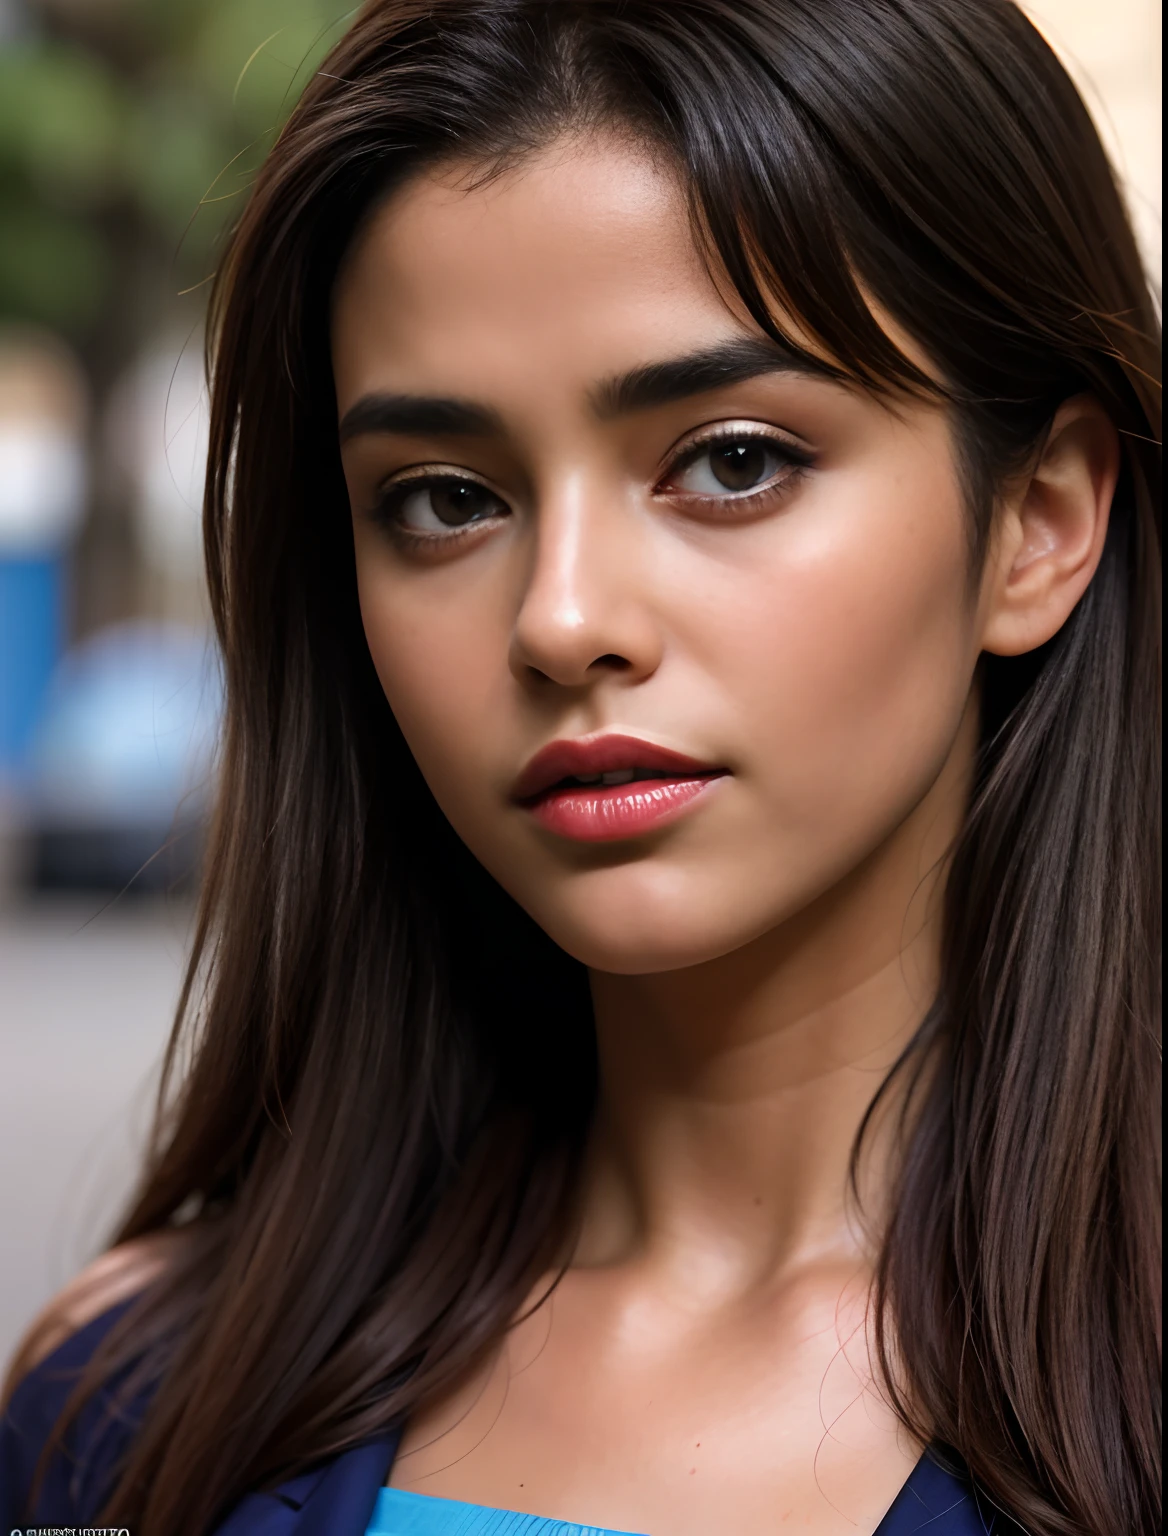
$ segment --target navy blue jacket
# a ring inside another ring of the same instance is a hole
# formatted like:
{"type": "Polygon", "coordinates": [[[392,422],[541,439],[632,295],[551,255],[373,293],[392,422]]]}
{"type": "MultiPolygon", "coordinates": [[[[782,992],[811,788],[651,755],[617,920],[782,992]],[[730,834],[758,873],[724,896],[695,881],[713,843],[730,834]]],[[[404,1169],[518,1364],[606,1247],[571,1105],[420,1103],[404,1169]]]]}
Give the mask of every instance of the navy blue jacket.
{"type": "MultiPolygon", "coordinates": [[[[54,1456],[32,1509],[26,1505],[38,1456],[78,1377],[128,1302],[103,1314],[74,1334],[24,1378],[15,1391],[0,1427],[0,1536],[27,1525],[80,1526],[92,1522],[111,1489],[114,1476],[148,1404],[148,1395],[111,1414],[110,1392],[99,1393],[84,1406],[66,1439],[66,1453],[54,1456]]],[[[398,1430],[376,1437],[268,1490],[248,1493],[218,1526],[212,1536],[364,1536],[379,1490],[386,1481],[401,1436],[398,1430]]],[[[926,1455],[878,1529],[876,1536],[982,1536],[1005,1531],[968,1482],[951,1474],[926,1455]]]]}

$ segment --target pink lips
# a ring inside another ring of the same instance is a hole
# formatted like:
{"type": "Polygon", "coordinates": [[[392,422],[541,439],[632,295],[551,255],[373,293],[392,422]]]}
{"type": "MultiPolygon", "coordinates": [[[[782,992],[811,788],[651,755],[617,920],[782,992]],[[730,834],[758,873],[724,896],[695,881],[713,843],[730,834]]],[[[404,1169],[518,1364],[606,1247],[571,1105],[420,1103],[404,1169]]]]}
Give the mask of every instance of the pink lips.
{"type": "Polygon", "coordinates": [[[525,768],[514,789],[514,799],[528,810],[546,830],[577,841],[610,841],[634,837],[679,815],[728,771],[632,737],[612,735],[586,740],[558,740],[539,752],[525,768]]]}

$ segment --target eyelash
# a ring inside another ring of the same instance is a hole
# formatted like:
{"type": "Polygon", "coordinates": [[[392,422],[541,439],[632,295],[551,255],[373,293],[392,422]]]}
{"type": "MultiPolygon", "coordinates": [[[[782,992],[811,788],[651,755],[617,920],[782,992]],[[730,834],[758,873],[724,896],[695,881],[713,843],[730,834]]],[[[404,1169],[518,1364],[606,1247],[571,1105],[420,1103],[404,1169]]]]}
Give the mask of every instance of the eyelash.
{"type": "Polygon", "coordinates": [[[670,494],[660,490],[667,477],[676,475],[700,460],[703,454],[720,445],[753,440],[772,448],[784,466],[758,488],[738,493],[727,490],[726,496],[711,496],[685,492],[673,493],[672,499],[687,503],[697,502],[731,507],[731,517],[744,508],[756,510],[785,498],[813,464],[813,456],[808,450],[798,447],[776,432],[753,426],[726,423],[681,446],[675,453],[665,473],[657,482],[658,494],[670,494]]]}
{"type": "MultiPolygon", "coordinates": [[[[677,502],[731,507],[730,517],[743,508],[753,512],[783,500],[812,466],[814,456],[775,432],[727,423],[678,448],[664,473],[655,483],[655,493],[677,502]],[[723,497],[662,490],[668,476],[677,475],[700,460],[702,454],[722,443],[736,442],[753,439],[771,447],[786,466],[761,487],[739,493],[729,492],[723,497]]],[[[401,523],[399,513],[408,493],[449,484],[467,484],[490,489],[481,481],[463,471],[445,473],[421,470],[384,486],[371,514],[375,521],[400,544],[420,551],[447,548],[473,534],[493,518],[469,523],[440,534],[418,532],[401,523]]]]}
{"type": "Polygon", "coordinates": [[[468,523],[462,527],[454,527],[442,534],[429,534],[410,529],[400,521],[400,513],[407,496],[412,493],[445,485],[472,485],[489,492],[489,487],[464,471],[439,472],[420,470],[383,486],[371,512],[372,519],[396,541],[409,548],[433,550],[437,547],[448,547],[484,526],[486,520],[468,523]]]}

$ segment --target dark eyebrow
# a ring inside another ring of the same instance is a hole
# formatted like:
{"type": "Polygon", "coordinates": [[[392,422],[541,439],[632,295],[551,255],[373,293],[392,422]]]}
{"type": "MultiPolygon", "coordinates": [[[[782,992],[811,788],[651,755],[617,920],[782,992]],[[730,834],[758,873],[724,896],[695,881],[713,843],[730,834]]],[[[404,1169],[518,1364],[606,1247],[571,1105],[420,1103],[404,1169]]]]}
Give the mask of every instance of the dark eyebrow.
{"type": "Polygon", "coordinates": [[[840,375],[832,365],[807,357],[768,339],[744,337],[674,359],[648,364],[605,382],[592,392],[593,408],[602,419],[663,406],[695,395],[770,374],[784,373],[838,380],[840,375]]]}
{"type": "Polygon", "coordinates": [[[371,394],[361,398],[345,412],[338,429],[341,443],[355,436],[370,433],[390,433],[427,436],[473,436],[496,435],[503,433],[502,420],[489,408],[470,402],[451,398],[404,395],[371,394]]]}
{"type": "MultiPolygon", "coordinates": [[[[837,380],[840,373],[830,364],[800,354],[768,339],[745,337],[727,342],[680,357],[647,364],[599,384],[590,394],[593,408],[601,420],[658,407],[696,395],[770,374],[784,373],[837,380]]],[[[500,415],[488,407],[456,398],[374,393],[361,398],[344,414],[338,430],[342,444],[356,435],[382,433],[428,436],[501,436],[506,431],[500,415]]]]}

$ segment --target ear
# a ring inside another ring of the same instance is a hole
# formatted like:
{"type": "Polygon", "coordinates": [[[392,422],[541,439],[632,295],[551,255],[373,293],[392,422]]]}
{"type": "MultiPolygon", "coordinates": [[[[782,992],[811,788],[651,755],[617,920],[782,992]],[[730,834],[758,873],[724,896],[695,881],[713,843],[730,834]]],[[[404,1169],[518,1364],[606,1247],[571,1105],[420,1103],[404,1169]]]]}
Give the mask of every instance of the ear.
{"type": "Polygon", "coordinates": [[[1002,656],[1018,655],[1039,647],[1057,633],[1085,591],[1101,559],[1112,500],[1121,466],[1118,433],[1098,400],[1083,394],[1065,402],[1056,413],[1038,463],[999,498],[991,547],[982,582],[982,649],[1002,656]]]}

